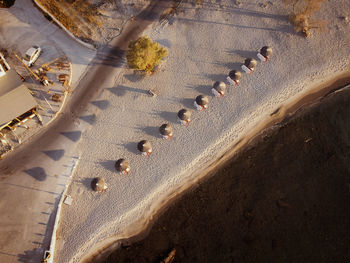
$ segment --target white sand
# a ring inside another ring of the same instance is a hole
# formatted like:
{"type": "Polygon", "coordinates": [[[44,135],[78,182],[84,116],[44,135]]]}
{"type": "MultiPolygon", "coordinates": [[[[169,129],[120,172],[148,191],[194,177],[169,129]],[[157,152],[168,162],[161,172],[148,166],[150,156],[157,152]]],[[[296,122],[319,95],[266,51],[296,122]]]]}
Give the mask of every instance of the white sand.
{"type": "Polygon", "coordinates": [[[173,195],[198,179],[202,171],[210,165],[219,156],[277,108],[300,93],[305,92],[340,73],[350,70],[350,24],[338,17],[349,15],[350,2],[346,0],[327,1],[322,8],[321,17],[329,21],[328,33],[313,32],[311,37],[306,39],[296,34],[286,18],[286,8],[277,0],[263,8],[259,6],[260,1],[244,1],[239,8],[228,0],[224,0],[220,4],[204,2],[200,8],[184,3],[172,24],[162,29],[158,24],[144,32],[169,48],[169,57],[159,72],[138,82],[132,82],[132,71],[127,69],[115,69],[115,75],[101,83],[99,97],[86,111],[86,115],[96,113],[96,122],[83,132],[80,147],[80,160],[68,192],[74,199],[72,206],[64,206],[58,235],[55,262],[78,262],[95,252],[97,248],[109,244],[114,240],[131,236],[141,230],[160,205],[173,195]],[[223,98],[210,97],[209,109],[203,112],[196,112],[192,106],[194,98],[200,94],[209,94],[213,81],[224,80],[230,69],[238,69],[246,56],[254,56],[263,45],[271,45],[275,52],[268,63],[259,63],[255,73],[248,75],[244,73],[240,87],[230,88],[223,98]],[[101,195],[92,192],[89,188],[90,179],[96,176],[103,176],[109,184],[109,191],[101,195]],[[185,106],[193,110],[192,122],[187,129],[176,122],[176,112],[185,106]],[[152,142],[154,151],[151,157],[146,158],[136,153],[136,143],[143,139],[148,139],[152,142]],[[127,158],[131,164],[131,173],[127,176],[118,175],[114,169],[114,161],[122,157],[127,158]],[[164,122],[170,122],[174,128],[174,138],[169,141],[161,140],[157,128],[164,122]],[[161,93],[155,98],[150,98],[145,92],[151,88],[156,88],[161,93]]]}

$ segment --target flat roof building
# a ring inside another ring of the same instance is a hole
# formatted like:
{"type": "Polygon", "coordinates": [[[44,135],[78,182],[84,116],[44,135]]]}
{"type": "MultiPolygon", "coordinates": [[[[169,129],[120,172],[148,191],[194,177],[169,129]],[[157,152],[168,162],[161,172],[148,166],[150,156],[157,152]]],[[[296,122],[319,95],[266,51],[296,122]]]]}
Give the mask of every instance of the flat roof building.
{"type": "Polygon", "coordinates": [[[0,131],[11,124],[15,120],[20,123],[26,117],[20,117],[29,112],[36,114],[36,108],[39,104],[37,102],[31,94],[29,90],[22,82],[19,76],[15,70],[9,69],[4,75],[0,77],[0,131]]]}

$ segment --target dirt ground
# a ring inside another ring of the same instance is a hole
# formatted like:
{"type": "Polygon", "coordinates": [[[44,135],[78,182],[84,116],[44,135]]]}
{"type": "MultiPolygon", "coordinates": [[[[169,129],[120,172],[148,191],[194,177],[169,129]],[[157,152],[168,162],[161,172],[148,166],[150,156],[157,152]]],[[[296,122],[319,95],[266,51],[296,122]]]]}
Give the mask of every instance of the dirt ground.
{"type": "Polygon", "coordinates": [[[350,262],[350,123],[350,87],[323,98],[321,102],[300,110],[292,117],[274,128],[264,132],[257,141],[237,155],[215,174],[184,195],[170,206],[156,221],[145,239],[132,243],[125,241],[120,249],[113,252],[104,262],[109,263],[126,262],[162,262],[175,247],[176,251],[173,262],[335,262],[350,262]]]}
{"type": "Polygon", "coordinates": [[[60,21],[71,33],[85,42],[97,45],[105,44],[115,37],[119,35],[124,23],[132,17],[140,13],[143,9],[147,7],[150,2],[149,0],[123,0],[119,1],[109,0],[64,0],[60,1],[48,0],[38,0],[38,2],[48,10],[50,14],[60,21]]]}

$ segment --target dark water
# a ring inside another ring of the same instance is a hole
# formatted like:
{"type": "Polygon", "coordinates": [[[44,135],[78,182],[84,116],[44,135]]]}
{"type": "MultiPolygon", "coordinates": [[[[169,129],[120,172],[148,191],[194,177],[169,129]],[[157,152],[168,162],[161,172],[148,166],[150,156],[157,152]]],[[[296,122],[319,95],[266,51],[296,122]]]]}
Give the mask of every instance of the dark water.
{"type": "Polygon", "coordinates": [[[258,141],[244,149],[213,175],[173,203],[156,221],[145,239],[131,244],[124,243],[121,248],[115,251],[104,261],[105,263],[130,262],[140,263],[147,262],[162,262],[172,250],[176,250],[173,262],[315,262],[350,262],[350,87],[328,96],[315,105],[306,107],[300,110],[291,118],[263,133],[258,141]]]}

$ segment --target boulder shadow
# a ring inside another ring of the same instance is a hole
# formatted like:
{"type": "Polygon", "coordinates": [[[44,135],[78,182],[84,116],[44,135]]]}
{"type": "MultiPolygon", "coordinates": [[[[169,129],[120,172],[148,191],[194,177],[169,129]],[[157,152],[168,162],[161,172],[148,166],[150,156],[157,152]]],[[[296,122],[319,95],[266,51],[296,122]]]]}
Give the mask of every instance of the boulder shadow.
{"type": "Polygon", "coordinates": [[[171,46],[171,44],[170,40],[166,39],[160,39],[155,42],[157,42],[163,46],[167,47],[168,48],[172,47],[171,46]]]}
{"type": "Polygon", "coordinates": [[[142,73],[135,72],[131,74],[125,74],[124,77],[128,80],[132,82],[137,82],[143,80],[146,76],[146,75],[142,73]]]}
{"type": "Polygon", "coordinates": [[[22,171],[24,172],[31,176],[35,179],[39,181],[45,181],[47,177],[47,175],[45,171],[42,167],[36,167],[26,170],[22,171]]]}

